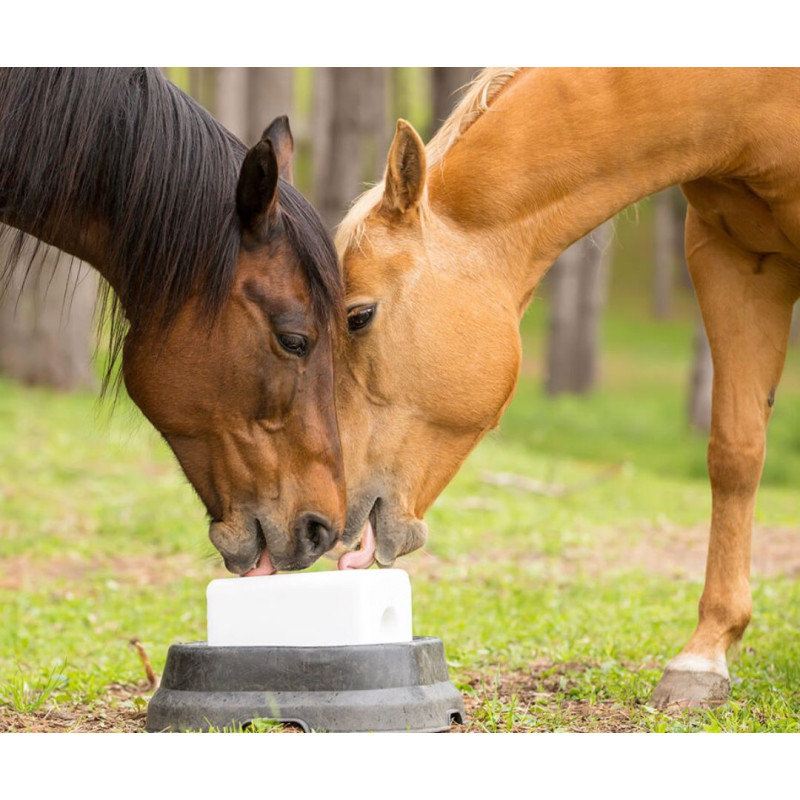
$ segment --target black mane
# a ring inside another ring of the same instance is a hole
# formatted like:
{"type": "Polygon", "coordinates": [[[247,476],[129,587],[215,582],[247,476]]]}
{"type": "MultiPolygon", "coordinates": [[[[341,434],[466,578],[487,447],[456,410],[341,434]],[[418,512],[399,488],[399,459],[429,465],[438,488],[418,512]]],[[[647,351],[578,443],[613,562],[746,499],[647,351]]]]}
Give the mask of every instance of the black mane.
{"type": "MultiPolygon", "coordinates": [[[[157,69],[0,69],[0,215],[18,220],[34,236],[60,241],[100,221],[107,232],[102,270],[113,279],[116,292],[111,313],[110,369],[121,349],[127,323],[135,326],[142,319],[166,328],[192,293],[200,295],[211,322],[229,294],[241,238],[235,204],[236,186],[246,147],[199,105],[163,77],[157,69]]],[[[328,320],[343,301],[341,278],[332,243],[317,215],[304,198],[290,186],[281,183],[281,207],[286,235],[307,273],[314,310],[328,320]]],[[[0,289],[15,266],[16,252],[0,269],[0,289]]]]}

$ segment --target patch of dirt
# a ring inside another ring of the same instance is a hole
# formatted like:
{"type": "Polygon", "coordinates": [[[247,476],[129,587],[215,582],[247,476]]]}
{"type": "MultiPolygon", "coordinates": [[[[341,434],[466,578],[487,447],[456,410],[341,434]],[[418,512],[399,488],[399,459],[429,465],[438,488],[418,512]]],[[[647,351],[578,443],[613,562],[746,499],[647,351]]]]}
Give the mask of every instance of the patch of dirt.
{"type": "MultiPolygon", "coordinates": [[[[560,557],[498,549],[482,551],[461,560],[467,563],[482,563],[512,560],[518,563],[541,563],[560,573],[568,575],[579,573],[591,577],[635,569],[655,574],[694,579],[704,578],[709,529],[706,524],[689,527],[673,526],[667,522],[636,529],[596,529],[593,544],[574,548],[566,547],[560,557]]],[[[119,583],[133,585],[163,585],[179,578],[194,577],[205,580],[229,575],[222,566],[189,554],[100,557],[88,559],[77,553],[60,558],[40,559],[25,555],[0,560],[0,589],[17,590],[32,590],[41,585],[50,585],[57,580],[80,583],[90,574],[105,571],[119,583]]],[[[756,526],[753,531],[752,550],[752,575],[764,577],[800,577],[800,531],[792,528],[756,526]]],[[[444,562],[427,550],[397,560],[396,566],[414,574],[435,574],[444,562]]]]}
{"type": "MultiPolygon", "coordinates": [[[[533,551],[526,553],[518,550],[488,549],[460,559],[460,563],[470,565],[509,561],[522,565],[539,564],[547,575],[582,575],[588,577],[607,577],[611,574],[634,570],[679,578],[700,580],[704,579],[708,542],[708,528],[706,524],[689,527],[672,526],[666,523],[632,530],[600,529],[593,531],[594,542],[576,547],[566,546],[559,557],[533,551]]],[[[758,527],[753,531],[751,575],[761,577],[800,577],[800,531],[793,528],[758,527]]],[[[435,576],[446,563],[429,551],[423,551],[408,558],[398,559],[396,565],[413,575],[435,576]]]]}
{"type": "Polygon", "coordinates": [[[18,733],[31,732],[35,733],[122,732],[127,733],[144,732],[146,719],[145,696],[152,690],[144,684],[138,686],[118,684],[111,684],[104,698],[89,705],[59,706],[23,713],[18,712],[7,706],[0,704],[0,733],[18,733]]]}
{"type": "MultiPolygon", "coordinates": [[[[628,548],[614,545],[614,535],[607,537],[607,546],[603,553],[595,553],[591,560],[593,569],[600,567],[602,571],[612,568],[616,570],[638,568],[650,573],[702,579],[704,577],[708,542],[708,524],[684,528],[665,523],[641,530],[637,542],[628,548]]],[[[751,568],[752,575],[767,577],[783,576],[790,577],[800,576],[800,533],[797,529],[755,526],[753,530],[751,568]]]]}
{"type": "Polygon", "coordinates": [[[631,720],[632,710],[610,699],[593,703],[565,698],[564,694],[577,685],[574,675],[587,669],[587,665],[572,663],[559,664],[540,660],[533,663],[529,671],[516,671],[494,674],[488,684],[486,674],[472,673],[469,680],[470,690],[463,695],[467,718],[463,725],[453,724],[451,733],[473,733],[496,729],[508,733],[567,731],[572,732],[637,732],[643,729],[631,720]],[[508,712],[488,713],[487,707],[513,710],[513,722],[508,724],[508,712]],[[492,725],[486,723],[487,715],[492,717],[492,725]]]}
{"type": "Polygon", "coordinates": [[[80,584],[89,575],[106,571],[117,583],[141,586],[166,584],[179,578],[194,577],[206,580],[227,574],[221,567],[218,574],[212,574],[213,567],[188,554],[179,554],[168,556],[125,556],[86,558],[77,553],[59,558],[45,559],[22,556],[0,559],[0,589],[31,591],[42,585],[49,585],[58,580],[80,584]]]}

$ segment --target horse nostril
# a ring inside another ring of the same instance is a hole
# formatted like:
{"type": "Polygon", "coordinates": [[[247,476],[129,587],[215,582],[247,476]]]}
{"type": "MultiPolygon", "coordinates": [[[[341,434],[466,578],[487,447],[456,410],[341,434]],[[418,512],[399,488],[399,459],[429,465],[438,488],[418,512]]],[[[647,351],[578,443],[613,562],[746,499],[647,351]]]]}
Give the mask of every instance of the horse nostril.
{"type": "Polygon", "coordinates": [[[259,551],[263,551],[267,546],[265,533],[264,532],[263,527],[259,519],[256,517],[255,519],[256,533],[258,544],[259,551]]]}
{"type": "Polygon", "coordinates": [[[297,529],[298,538],[307,542],[310,547],[312,552],[320,554],[327,551],[333,545],[334,534],[328,521],[324,518],[315,514],[304,514],[298,521],[296,531],[297,529]]]}

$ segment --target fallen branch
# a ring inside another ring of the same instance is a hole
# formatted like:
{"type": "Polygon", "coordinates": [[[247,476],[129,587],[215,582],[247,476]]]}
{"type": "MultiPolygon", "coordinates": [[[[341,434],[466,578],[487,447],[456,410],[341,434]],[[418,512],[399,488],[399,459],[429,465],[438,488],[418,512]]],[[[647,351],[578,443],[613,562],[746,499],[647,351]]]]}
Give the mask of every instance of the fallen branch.
{"type": "Polygon", "coordinates": [[[153,669],[148,656],[141,642],[138,638],[131,638],[130,643],[136,650],[144,667],[147,678],[147,691],[153,691],[157,690],[160,684],[160,680],[153,669]]]}
{"type": "Polygon", "coordinates": [[[594,476],[586,480],[570,485],[559,483],[549,483],[513,473],[498,473],[484,472],[481,476],[481,481],[485,483],[503,487],[509,487],[536,494],[557,498],[562,498],[593,487],[608,480],[620,472],[624,465],[620,463],[612,465],[602,470],[594,476]]]}

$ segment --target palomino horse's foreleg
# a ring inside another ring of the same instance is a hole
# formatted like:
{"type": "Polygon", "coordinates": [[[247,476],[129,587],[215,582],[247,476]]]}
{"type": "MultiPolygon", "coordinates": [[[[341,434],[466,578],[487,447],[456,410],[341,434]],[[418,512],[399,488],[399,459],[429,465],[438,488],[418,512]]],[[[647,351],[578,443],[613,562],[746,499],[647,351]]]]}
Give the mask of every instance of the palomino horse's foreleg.
{"type": "Polygon", "coordinates": [[[752,519],[765,453],[765,434],[785,358],[793,304],[798,295],[798,268],[783,258],[746,252],[735,245],[728,236],[707,224],[690,209],[686,234],[688,262],[709,338],[714,366],[712,422],[708,451],[708,463],[712,492],[712,515],[704,591],[699,604],[698,627],[681,653],[670,661],[653,695],[654,704],[661,707],[711,706],[727,700],[730,685],[726,657],[728,649],[740,640],[752,614],[749,580],[752,519]]]}

